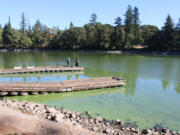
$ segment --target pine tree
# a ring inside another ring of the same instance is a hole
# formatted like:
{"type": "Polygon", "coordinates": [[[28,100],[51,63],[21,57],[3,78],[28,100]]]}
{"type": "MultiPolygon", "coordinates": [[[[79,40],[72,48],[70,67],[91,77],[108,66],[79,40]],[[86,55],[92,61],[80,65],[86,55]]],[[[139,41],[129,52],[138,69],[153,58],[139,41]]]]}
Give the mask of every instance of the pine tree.
{"type": "Polygon", "coordinates": [[[94,12],[91,16],[90,22],[92,25],[96,25],[97,21],[97,16],[94,12]]]}
{"type": "Polygon", "coordinates": [[[141,33],[140,26],[139,11],[137,7],[135,7],[133,11],[133,18],[134,32],[134,40],[133,44],[141,44],[142,42],[141,33]]]}
{"type": "Polygon", "coordinates": [[[127,49],[131,47],[133,42],[134,37],[133,30],[133,17],[132,8],[129,4],[127,11],[125,15],[125,46],[127,49]]]}
{"type": "Polygon", "coordinates": [[[22,13],[21,18],[21,24],[20,22],[21,29],[21,33],[24,33],[26,29],[27,24],[26,23],[25,15],[26,14],[22,13]]]}
{"type": "Polygon", "coordinates": [[[115,26],[112,38],[113,38],[112,41],[112,48],[113,50],[118,49],[122,49],[124,47],[124,43],[125,33],[124,29],[122,25],[122,19],[119,17],[118,16],[115,20],[115,23],[113,23],[117,25],[115,26]]]}
{"type": "Polygon", "coordinates": [[[73,28],[74,27],[73,22],[70,22],[70,24],[69,28],[73,28]]]}
{"type": "Polygon", "coordinates": [[[26,22],[25,15],[26,14],[22,13],[21,18],[21,23],[20,24],[21,28],[20,32],[21,32],[19,43],[19,47],[22,48],[27,48],[31,47],[32,43],[32,42],[26,30],[26,26],[27,26],[26,22]]]}
{"type": "Polygon", "coordinates": [[[33,43],[33,47],[37,48],[41,47],[41,46],[43,42],[43,38],[42,40],[43,36],[42,38],[43,30],[43,28],[41,23],[38,19],[33,27],[32,32],[33,30],[32,37],[33,43]]]}
{"type": "Polygon", "coordinates": [[[179,20],[176,26],[176,30],[179,31],[180,31],[180,17],[179,20]]]}
{"type": "Polygon", "coordinates": [[[4,46],[4,47],[8,47],[13,48],[18,46],[19,38],[19,34],[17,30],[11,28],[11,23],[10,18],[9,16],[9,20],[7,24],[6,23],[3,29],[2,36],[2,42],[4,46]]]}
{"type": "Polygon", "coordinates": [[[163,42],[164,40],[164,47],[167,48],[172,48],[175,43],[173,42],[175,42],[174,31],[174,25],[172,19],[170,15],[168,15],[166,19],[166,21],[163,28],[161,29],[163,29],[164,37],[163,42]]]}
{"type": "Polygon", "coordinates": [[[119,17],[118,16],[115,20],[114,24],[117,26],[121,26],[122,24],[122,19],[119,17]]]}

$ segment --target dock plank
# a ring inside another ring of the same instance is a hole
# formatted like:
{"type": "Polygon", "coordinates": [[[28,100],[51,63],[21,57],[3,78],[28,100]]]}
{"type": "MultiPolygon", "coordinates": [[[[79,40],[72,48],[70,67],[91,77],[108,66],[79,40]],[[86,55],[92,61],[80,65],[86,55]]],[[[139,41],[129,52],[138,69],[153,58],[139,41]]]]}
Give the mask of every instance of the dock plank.
{"type": "MultiPolygon", "coordinates": [[[[0,82],[0,92],[30,92],[30,93],[35,92],[66,92],[82,90],[98,89],[102,88],[117,87],[126,85],[126,81],[125,80],[111,77],[105,77],[101,78],[83,79],[74,80],[64,81],[62,83],[54,82],[48,82],[44,83],[40,82],[27,82],[29,83],[23,82],[0,82]]],[[[5,93],[1,93],[3,94],[5,93]]]]}

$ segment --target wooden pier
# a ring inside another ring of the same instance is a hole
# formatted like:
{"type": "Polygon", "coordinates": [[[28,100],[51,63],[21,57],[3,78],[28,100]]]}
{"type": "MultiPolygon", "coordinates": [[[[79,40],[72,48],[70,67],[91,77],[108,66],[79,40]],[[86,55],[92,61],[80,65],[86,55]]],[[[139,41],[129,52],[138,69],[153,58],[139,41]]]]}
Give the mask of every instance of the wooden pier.
{"type": "Polygon", "coordinates": [[[0,69],[0,74],[11,74],[26,73],[31,73],[46,72],[63,72],[78,71],[82,71],[84,70],[83,67],[71,67],[59,66],[56,66],[52,67],[26,67],[28,68],[15,67],[12,69],[0,69]]]}
{"type": "Polygon", "coordinates": [[[0,94],[1,96],[6,95],[21,95],[23,96],[31,94],[32,95],[41,94],[45,94],[55,92],[68,92],[84,90],[102,89],[104,88],[117,87],[126,85],[126,81],[122,79],[113,77],[103,77],[101,78],[84,79],[72,80],[67,80],[57,83],[59,82],[49,82],[45,83],[41,82],[0,82],[0,94]]]}

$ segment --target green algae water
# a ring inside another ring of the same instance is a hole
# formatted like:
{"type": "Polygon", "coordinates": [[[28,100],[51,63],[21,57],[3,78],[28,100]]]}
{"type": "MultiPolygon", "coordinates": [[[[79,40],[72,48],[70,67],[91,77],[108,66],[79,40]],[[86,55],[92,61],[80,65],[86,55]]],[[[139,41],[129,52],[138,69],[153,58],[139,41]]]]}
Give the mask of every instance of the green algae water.
{"type": "Polygon", "coordinates": [[[27,96],[23,97],[22,96],[8,97],[11,99],[15,98],[19,100],[25,100],[34,102],[47,104],[53,106],[62,107],[77,112],[83,113],[86,111],[90,111],[93,117],[100,116],[110,120],[119,118],[121,121],[135,123],[140,128],[150,128],[157,124],[171,129],[180,131],[180,56],[145,55],[125,54],[111,54],[95,52],[72,52],[50,51],[41,51],[43,52],[34,51],[32,52],[21,52],[17,53],[13,52],[4,53],[0,53],[0,68],[12,68],[15,66],[20,66],[24,67],[31,66],[51,66],[59,64],[65,65],[67,57],[71,57],[71,65],[74,65],[74,61],[77,57],[80,61],[81,66],[85,67],[84,72],[50,73],[25,74],[7,75],[0,75],[0,81],[23,81],[28,82],[32,81],[36,82],[41,81],[55,81],[59,82],[63,80],[71,80],[85,78],[113,76],[125,78],[128,84],[125,87],[111,88],[100,90],[93,90],[77,92],[63,93],[59,93],[44,95],[27,96]]]}

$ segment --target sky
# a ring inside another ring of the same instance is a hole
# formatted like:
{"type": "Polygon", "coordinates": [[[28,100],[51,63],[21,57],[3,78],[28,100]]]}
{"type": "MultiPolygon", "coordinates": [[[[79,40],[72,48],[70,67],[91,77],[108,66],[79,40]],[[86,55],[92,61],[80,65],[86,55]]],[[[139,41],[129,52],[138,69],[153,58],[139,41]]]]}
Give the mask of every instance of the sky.
{"type": "Polygon", "coordinates": [[[29,19],[30,25],[34,25],[34,24],[38,19],[44,24],[50,27],[57,26],[61,29],[68,28],[71,21],[73,22],[74,26],[82,26],[89,22],[92,13],[97,13],[97,21],[106,24],[111,24],[113,25],[115,18],[119,16],[124,19],[124,15],[127,9],[127,5],[131,5],[132,7],[136,6],[139,8],[141,25],[147,24],[154,25],[158,26],[160,28],[164,25],[165,19],[169,13],[173,19],[174,23],[177,23],[180,16],[180,0],[0,0],[0,23],[3,27],[8,20],[9,15],[11,19],[11,23],[14,28],[20,28],[21,15],[24,11],[27,22],[29,19]]]}

